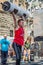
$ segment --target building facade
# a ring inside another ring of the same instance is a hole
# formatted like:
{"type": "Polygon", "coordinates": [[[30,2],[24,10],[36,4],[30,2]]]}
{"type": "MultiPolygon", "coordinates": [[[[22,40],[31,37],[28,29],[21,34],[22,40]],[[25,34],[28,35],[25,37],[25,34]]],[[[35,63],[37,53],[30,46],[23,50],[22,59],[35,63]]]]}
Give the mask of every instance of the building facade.
{"type": "MultiPolygon", "coordinates": [[[[14,28],[15,24],[12,16],[9,12],[4,12],[2,9],[1,3],[0,5],[0,36],[4,36],[2,35],[7,34],[9,36],[13,37],[14,35],[14,28]]],[[[0,0],[0,3],[2,2],[2,3],[6,1],[9,1],[17,5],[18,6],[23,7],[21,8],[26,9],[26,7],[25,0],[0,0]]],[[[21,17],[16,16],[16,20],[17,19],[21,17]]]]}
{"type": "Polygon", "coordinates": [[[12,15],[8,13],[6,13],[2,11],[0,11],[0,35],[3,36],[4,34],[8,34],[7,35],[12,37],[13,35],[14,25],[14,21],[12,15]]]}

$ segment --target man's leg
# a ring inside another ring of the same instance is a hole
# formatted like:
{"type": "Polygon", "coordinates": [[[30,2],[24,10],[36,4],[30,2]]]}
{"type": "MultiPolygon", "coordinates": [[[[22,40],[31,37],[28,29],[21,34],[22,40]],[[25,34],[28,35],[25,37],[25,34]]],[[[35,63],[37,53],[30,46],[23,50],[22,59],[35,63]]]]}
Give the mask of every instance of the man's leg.
{"type": "Polygon", "coordinates": [[[3,65],[4,63],[4,51],[1,51],[1,64],[3,65]]]}
{"type": "Polygon", "coordinates": [[[8,52],[7,50],[4,54],[4,60],[5,58],[4,63],[6,65],[7,64],[6,61],[7,63],[8,52]]]}
{"type": "Polygon", "coordinates": [[[19,58],[20,59],[16,62],[18,62],[18,65],[20,65],[21,57],[21,46],[19,45],[17,46],[19,58]]]}
{"type": "Polygon", "coordinates": [[[19,44],[18,46],[15,42],[14,45],[14,50],[16,54],[16,65],[20,65],[21,55],[21,47],[19,47],[19,44]]]}

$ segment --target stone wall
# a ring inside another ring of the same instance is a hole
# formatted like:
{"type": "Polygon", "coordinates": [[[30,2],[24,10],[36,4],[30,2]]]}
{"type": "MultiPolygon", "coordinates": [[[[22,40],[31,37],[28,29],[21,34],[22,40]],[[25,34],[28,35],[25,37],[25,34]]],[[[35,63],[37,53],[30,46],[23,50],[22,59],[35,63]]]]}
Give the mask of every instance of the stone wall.
{"type": "Polygon", "coordinates": [[[10,35],[10,30],[14,30],[14,21],[12,15],[9,13],[5,13],[7,12],[0,11],[0,35],[8,34],[9,37],[10,35]]]}

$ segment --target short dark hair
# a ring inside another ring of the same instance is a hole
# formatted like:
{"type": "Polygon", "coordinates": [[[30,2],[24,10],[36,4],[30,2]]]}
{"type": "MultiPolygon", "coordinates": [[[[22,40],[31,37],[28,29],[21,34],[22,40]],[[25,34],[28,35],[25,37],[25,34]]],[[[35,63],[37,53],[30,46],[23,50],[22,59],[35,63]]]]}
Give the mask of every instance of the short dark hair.
{"type": "Polygon", "coordinates": [[[25,21],[23,19],[19,19],[18,22],[19,25],[20,21],[25,21]]]}

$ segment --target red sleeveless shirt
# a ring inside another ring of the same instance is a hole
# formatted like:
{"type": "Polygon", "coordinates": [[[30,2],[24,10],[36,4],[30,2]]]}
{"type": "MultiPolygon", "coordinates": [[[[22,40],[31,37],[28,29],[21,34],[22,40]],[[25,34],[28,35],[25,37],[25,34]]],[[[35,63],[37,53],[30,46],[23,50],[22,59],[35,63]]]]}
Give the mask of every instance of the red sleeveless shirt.
{"type": "Polygon", "coordinates": [[[17,29],[19,30],[15,30],[15,36],[13,42],[17,43],[17,44],[22,46],[23,44],[24,46],[24,29],[22,28],[17,29]]]}

